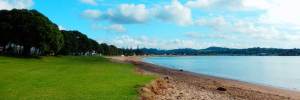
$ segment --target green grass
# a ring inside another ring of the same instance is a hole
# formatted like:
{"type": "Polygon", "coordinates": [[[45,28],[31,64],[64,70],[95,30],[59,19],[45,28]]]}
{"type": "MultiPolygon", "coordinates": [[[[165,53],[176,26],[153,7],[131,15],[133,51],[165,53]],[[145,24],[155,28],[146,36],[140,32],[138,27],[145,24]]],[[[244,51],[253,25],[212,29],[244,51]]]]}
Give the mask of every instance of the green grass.
{"type": "Polygon", "coordinates": [[[4,57],[0,57],[0,100],[71,100],[95,99],[106,100],[127,100],[138,99],[137,88],[151,81],[154,77],[150,76],[146,76],[137,74],[134,70],[134,66],[130,64],[123,64],[111,62],[107,59],[100,57],[75,57],[71,56],[63,57],[44,57],[41,59],[31,59],[4,57]]]}

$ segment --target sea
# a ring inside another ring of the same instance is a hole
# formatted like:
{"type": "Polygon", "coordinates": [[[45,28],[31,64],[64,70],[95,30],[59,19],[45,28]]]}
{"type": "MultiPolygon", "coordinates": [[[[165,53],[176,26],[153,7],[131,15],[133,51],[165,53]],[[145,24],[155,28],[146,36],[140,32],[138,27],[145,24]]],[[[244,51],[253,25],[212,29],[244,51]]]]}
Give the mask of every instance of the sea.
{"type": "Polygon", "coordinates": [[[182,70],[201,74],[218,77],[229,79],[237,80],[257,84],[264,85],[281,88],[292,90],[300,91],[300,56],[176,56],[172,57],[149,57],[143,58],[143,61],[154,64],[174,69],[182,69],[182,70]]]}

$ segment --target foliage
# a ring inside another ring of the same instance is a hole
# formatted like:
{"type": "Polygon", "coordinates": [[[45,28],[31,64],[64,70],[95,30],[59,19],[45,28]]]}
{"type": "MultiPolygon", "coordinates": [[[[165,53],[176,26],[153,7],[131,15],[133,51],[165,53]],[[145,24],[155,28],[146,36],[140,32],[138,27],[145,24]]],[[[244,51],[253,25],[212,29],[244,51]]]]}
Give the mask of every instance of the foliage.
{"type": "Polygon", "coordinates": [[[23,51],[22,55],[30,55],[31,53],[31,49],[34,48],[39,49],[44,54],[56,53],[60,50],[63,45],[63,37],[59,30],[57,26],[53,23],[46,17],[37,11],[35,10],[24,10],[26,9],[20,10],[14,9],[10,11],[6,10],[1,10],[0,13],[0,27],[1,35],[0,39],[1,41],[0,46],[6,46],[11,44],[23,46],[23,51]]]}
{"type": "Polygon", "coordinates": [[[88,54],[89,55],[93,53],[98,53],[104,55],[110,55],[108,56],[115,55],[121,55],[122,52],[121,49],[118,48],[112,45],[108,45],[104,43],[100,44],[96,41],[87,37],[87,36],[82,33],[78,31],[64,31],[63,29],[62,33],[64,36],[65,43],[64,46],[60,52],[60,54],[65,55],[84,55],[88,54]]]}
{"type": "Polygon", "coordinates": [[[73,31],[59,30],[56,24],[52,23],[47,17],[35,10],[28,10],[24,9],[20,10],[15,9],[11,10],[0,10],[0,52],[9,55],[21,55],[25,56],[36,55],[38,56],[43,55],[55,55],[59,54],[66,55],[92,55],[99,54],[111,56],[112,55],[122,55],[122,50],[112,45],[108,45],[104,43],[100,44],[96,41],[87,37],[86,35],[80,32],[75,30],[73,31]]]}

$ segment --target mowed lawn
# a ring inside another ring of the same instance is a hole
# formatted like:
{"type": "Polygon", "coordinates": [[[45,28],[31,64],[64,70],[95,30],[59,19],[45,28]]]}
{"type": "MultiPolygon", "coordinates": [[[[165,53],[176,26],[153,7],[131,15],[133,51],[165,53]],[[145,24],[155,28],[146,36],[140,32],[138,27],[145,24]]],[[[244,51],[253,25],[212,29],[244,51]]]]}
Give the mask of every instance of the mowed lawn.
{"type": "Polygon", "coordinates": [[[2,57],[0,55],[0,100],[20,100],[18,99],[27,100],[78,100],[88,99],[107,100],[131,100],[138,99],[138,94],[137,89],[141,86],[151,81],[155,77],[137,74],[134,70],[134,66],[130,64],[123,64],[111,62],[107,59],[100,57],[75,57],[71,56],[63,57],[44,57],[40,59],[30,59],[20,58],[2,57]]]}

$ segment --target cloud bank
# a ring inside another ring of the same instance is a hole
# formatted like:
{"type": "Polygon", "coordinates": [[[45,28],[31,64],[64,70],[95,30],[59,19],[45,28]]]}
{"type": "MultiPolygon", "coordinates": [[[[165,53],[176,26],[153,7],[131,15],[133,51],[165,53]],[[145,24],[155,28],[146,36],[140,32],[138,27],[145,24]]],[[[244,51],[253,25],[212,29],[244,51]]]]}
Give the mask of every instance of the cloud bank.
{"type": "Polygon", "coordinates": [[[16,9],[22,9],[31,8],[34,4],[35,3],[31,0],[0,0],[0,10],[7,9],[5,10],[10,10],[15,8],[16,9]]]}
{"type": "Polygon", "coordinates": [[[250,0],[188,0],[184,2],[177,0],[170,0],[168,3],[158,4],[154,6],[145,4],[121,4],[115,7],[110,8],[106,10],[98,10],[96,9],[83,11],[82,15],[89,19],[104,21],[110,23],[104,30],[126,31],[131,29],[125,29],[124,26],[132,24],[146,24],[154,21],[158,21],[161,23],[170,23],[179,28],[195,27],[210,31],[203,32],[202,30],[194,31],[188,31],[181,33],[191,39],[173,39],[169,41],[165,41],[146,38],[147,37],[140,38],[129,36],[118,37],[118,41],[111,42],[120,46],[125,45],[144,45],[148,47],[155,47],[162,48],[168,45],[166,48],[173,48],[172,46],[180,48],[180,47],[204,47],[205,43],[200,46],[198,43],[202,40],[214,39],[214,41],[208,41],[211,46],[220,45],[237,46],[238,43],[243,43],[244,47],[259,46],[264,46],[277,47],[275,46],[287,47],[296,46],[296,44],[300,42],[300,14],[298,12],[300,1],[298,0],[256,0],[258,1],[250,0]],[[221,39],[225,39],[224,42],[216,42],[221,39]],[[291,45],[284,45],[289,44],[291,45]]]}

